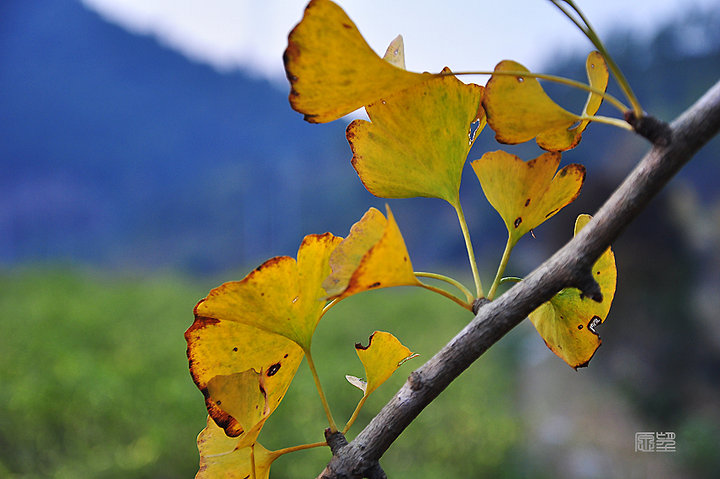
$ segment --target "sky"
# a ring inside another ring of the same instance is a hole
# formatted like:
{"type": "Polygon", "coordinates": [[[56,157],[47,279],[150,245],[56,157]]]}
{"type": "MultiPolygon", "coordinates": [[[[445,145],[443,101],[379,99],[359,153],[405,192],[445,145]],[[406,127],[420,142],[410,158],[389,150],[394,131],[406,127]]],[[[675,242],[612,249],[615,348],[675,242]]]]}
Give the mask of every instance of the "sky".
{"type": "MultiPolygon", "coordinates": [[[[454,70],[490,70],[502,59],[514,59],[532,70],[538,70],[554,56],[573,51],[590,52],[591,45],[574,26],[547,0],[336,0],[338,4],[346,11],[374,50],[382,55],[390,41],[398,34],[403,34],[407,69],[415,71],[440,71],[445,65],[454,70]]],[[[196,61],[207,63],[222,71],[243,69],[276,82],[284,82],[282,59],[289,31],[301,18],[307,0],[80,0],[109,20],[137,33],[155,36],[161,43],[179,51],[196,61]]],[[[576,0],[596,30],[605,38],[615,30],[631,30],[640,36],[651,35],[658,27],[692,6],[720,9],[720,0],[576,0]]]]}

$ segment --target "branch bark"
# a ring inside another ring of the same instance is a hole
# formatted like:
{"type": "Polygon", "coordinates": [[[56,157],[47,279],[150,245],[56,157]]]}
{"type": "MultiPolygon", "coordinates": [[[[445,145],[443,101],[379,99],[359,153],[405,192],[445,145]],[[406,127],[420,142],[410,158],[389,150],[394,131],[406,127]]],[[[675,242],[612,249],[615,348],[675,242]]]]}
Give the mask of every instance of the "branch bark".
{"type": "Polygon", "coordinates": [[[411,374],[405,384],[354,440],[335,451],[332,459],[318,478],[328,479],[376,477],[379,459],[402,432],[447,386],[489,348],[523,320],[532,311],[565,287],[577,287],[591,298],[600,299],[599,288],[589,269],[599,257],[694,154],[720,131],[720,80],[700,99],[673,122],[660,139],[652,137],[653,147],[597,212],[592,220],[569,242],[523,280],[494,301],[480,304],[475,318],[430,360],[411,374]]]}

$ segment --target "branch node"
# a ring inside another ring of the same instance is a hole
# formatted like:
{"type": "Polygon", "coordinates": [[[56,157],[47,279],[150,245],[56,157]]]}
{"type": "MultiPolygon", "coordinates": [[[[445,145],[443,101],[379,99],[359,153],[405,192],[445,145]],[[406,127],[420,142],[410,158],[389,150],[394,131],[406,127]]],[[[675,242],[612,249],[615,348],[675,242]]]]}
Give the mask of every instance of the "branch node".
{"type": "Polygon", "coordinates": [[[412,391],[418,391],[424,387],[424,382],[421,376],[417,371],[413,371],[408,378],[408,382],[412,391]]]}
{"type": "Polygon", "coordinates": [[[330,428],[326,428],[324,432],[325,437],[333,455],[336,456],[341,449],[348,445],[348,442],[344,435],[339,431],[332,432],[330,428]]]}
{"type": "Polygon", "coordinates": [[[477,315],[481,307],[491,302],[488,299],[483,297],[484,298],[479,298],[475,299],[472,305],[472,308],[473,314],[477,315]]]}
{"type": "Polygon", "coordinates": [[[667,147],[672,141],[672,130],[669,124],[650,115],[644,115],[638,118],[632,110],[627,110],[624,115],[625,119],[633,128],[636,133],[647,139],[654,145],[660,147],[667,147]]]}

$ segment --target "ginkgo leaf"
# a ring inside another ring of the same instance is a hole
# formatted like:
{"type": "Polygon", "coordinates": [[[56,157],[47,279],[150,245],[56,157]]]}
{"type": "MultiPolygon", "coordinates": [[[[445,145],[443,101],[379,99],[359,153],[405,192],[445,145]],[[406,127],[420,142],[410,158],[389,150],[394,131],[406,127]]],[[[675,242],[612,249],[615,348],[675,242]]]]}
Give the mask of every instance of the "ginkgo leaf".
{"type": "MultiPolygon", "coordinates": [[[[599,302],[584,296],[577,288],[566,288],[531,313],[529,317],[549,348],[569,365],[575,369],[587,366],[601,342],[597,328],[607,317],[615,293],[617,273],[614,256],[609,247],[592,267],[592,275],[599,285],[603,300],[599,302]]],[[[575,235],[583,228],[591,218],[589,215],[579,215],[575,225],[575,235]]]]}
{"type": "Polygon", "coordinates": [[[347,238],[340,243],[330,256],[330,265],[333,273],[322,283],[329,298],[343,298],[359,292],[378,288],[409,285],[421,285],[415,276],[404,241],[389,207],[387,207],[387,220],[376,208],[370,208],[358,223],[353,225],[347,238]]]}
{"type": "MultiPolygon", "coordinates": [[[[536,138],[537,143],[541,148],[551,151],[562,151],[573,148],[577,145],[588,122],[581,121],[581,117],[564,109],[555,103],[544,91],[537,79],[520,75],[494,74],[487,84],[483,104],[487,114],[489,126],[495,131],[497,141],[508,144],[517,144],[536,138]]],[[[592,52],[588,58],[586,64],[590,86],[604,91],[607,85],[608,77],[607,67],[601,55],[597,52],[592,52]]],[[[508,72],[531,73],[522,65],[513,61],[505,60],[496,65],[495,72],[508,72]]],[[[599,95],[590,93],[583,113],[590,116],[596,113],[602,100],[599,95]]]]}
{"type": "Polygon", "coordinates": [[[402,69],[406,69],[404,49],[404,41],[402,35],[398,35],[389,45],[382,59],[397,67],[402,69]]]}
{"type": "Polygon", "coordinates": [[[245,479],[252,477],[259,479],[268,479],[271,463],[279,456],[272,451],[269,451],[260,444],[256,442],[253,447],[254,461],[251,460],[251,447],[237,448],[238,439],[227,437],[222,429],[217,426],[209,416],[207,426],[199,435],[197,440],[200,457],[200,467],[195,479],[245,479]],[[253,461],[255,465],[254,475],[250,474],[253,461]]]}
{"type": "Polygon", "coordinates": [[[268,395],[262,381],[265,375],[252,369],[229,375],[217,375],[208,382],[208,392],[215,404],[236,420],[245,432],[242,436],[237,447],[250,446],[255,443],[265,421],[272,411],[268,401],[268,395]]]}
{"type": "Polygon", "coordinates": [[[309,235],[305,237],[298,251],[298,260],[288,257],[278,257],[268,260],[240,281],[226,283],[214,289],[195,308],[195,315],[224,321],[243,323],[288,338],[296,343],[305,350],[309,350],[313,333],[325,303],[321,300],[326,294],[322,287],[322,282],[330,273],[329,256],[342,239],[329,233],[321,235],[309,235]]]}
{"type": "MultiPolygon", "coordinates": [[[[563,150],[574,148],[581,140],[582,134],[590,122],[590,120],[584,119],[576,125],[568,129],[554,129],[548,130],[538,135],[537,140],[538,145],[547,150],[563,150]]],[[[609,76],[607,64],[601,54],[596,51],[592,51],[589,55],[586,61],[586,70],[590,86],[596,89],[604,92],[607,88],[609,76]]],[[[591,116],[596,114],[602,102],[602,96],[591,92],[588,96],[583,112],[583,117],[591,116]]]]}
{"type": "Polygon", "coordinates": [[[191,374],[195,383],[205,396],[209,414],[230,436],[237,436],[244,432],[238,421],[225,411],[224,407],[218,406],[208,390],[208,384],[214,377],[231,375],[249,370],[262,372],[269,406],[272,412],[282,400],[304,356],[303,350],[294,342],[284,337],[239,322],[220,320],[197,315],[194,323],[185,334],[188,345],[188,355],[191,374]]]}
{"type": "Polygon", "coordinates": [[[525,234],[538,226],[576,198],[584,182],[585,170],[582,165],[572,164],[565,167],[556,173],[561,157],[560,153],[549,152],[527,162],[509,153],[500,150],[486,153],[478,160],[473,161],[471,165],[477,176],[487,199],[504,220],[510,236],[512,247],[525,234]]]}
{"type": "Polygon", "coordinates": [[[456,207],[459,201],[459,190],[463,166],[472,144],[469,133],[474,122],[480,122],[472,140],[485,124],[484,113],[480,105],[484,88],[477,85],[463,83],[453,76],[445,76],[432,79],[389,96],[383,96],[381,100],[365,107],[371,122],[356,119],[347,128],[346,136],[353,152],[352,164],[366,188],[374,195],[386,198],[433,197],[444,199],[456,207]]]}
{"type": "Polygon", "coordinates": [[[307,121],[315,123],[329,122],[375,101],[382,96],[404,89],[432,78],[430,74],[413,73],[397,67],[379,57],[366,42],[355,25],[341,8],[330,0],[312,0],[307,6],[302,20],[290,33],[284,59],[286,73],[291,85],[289,99],[293,109],[304,114],[307,121]]]}
{"type": "Polygon", "coordinates": [[[398,339],[390,333],[380,331],[376,331],[370,336],[368,346],[362,346],[360,343],[355,345],[356,351],[365,369],[366,380],[363,388],[348,379],[353,384],[363,390],[364,396],[368,396],[389,378],[396,369],[406,361],[418,356],[406,347],[402,345],[398,339]]]}

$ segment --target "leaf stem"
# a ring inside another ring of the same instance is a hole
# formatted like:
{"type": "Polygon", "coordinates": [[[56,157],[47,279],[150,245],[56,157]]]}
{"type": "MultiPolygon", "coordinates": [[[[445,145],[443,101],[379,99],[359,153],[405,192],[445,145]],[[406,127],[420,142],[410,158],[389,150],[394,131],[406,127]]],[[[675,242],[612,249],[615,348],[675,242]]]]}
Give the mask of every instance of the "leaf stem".
{"type": "Polygon", "coordinates": [[[468,228],[462,208],[459,199],[454,206],[460,225],[464,239],[470,263],[476,289],[477,298],[483,298],[484,294],[476,260],[468,228]]]}
{"type": "Polygon", "coordinates": [[[473,300],[471,299],[467,302],[463,302],[462,300],[442,289],[425,283],[419,282],[419,285],[424,288],[441,295],[453,301],[465,309],[472,311],[472,304],[473,300]]]}
{"type": "Polygon", "coordinates": [[[347,422],[342,431],[342,434],[346,434],[351,427],[354,423],[368,396],[364,394],[358,403],[355,409],[350,418],[347,422]]]}
{"type": "Polygon", "coordinates": [[[633,131],[633,128],[627,121],[616,118],[609,117],[598,115],[592,115],[586,116],[584,115],[580,117],[580,121],[588,120],[594,122],[607,124],[621,128],[626,130],[633,131]]]}
{"type": "Polygon", "coordinates": [[[436,74],[440,76],[467,75],[488,75],[511,76],[516,76],[540,79],[549,81],[580,89],[600,96],[614,106],[624,114],[629,108],[618,99],[604,91],[578,81],[555,75],[522,71],[515,71],[511,70],[499,71],[478,70],[480,71],[467,71],[444,73],[436,74]]]}
{"type": "Polygon", "coordinates": [[[322,441],[324,442],[319,442],[307,444],[303,444],[295,446],[285,448],[272,452],[271,455],[275,458],[285,454],[307,449],[320,447],[327,446],[327,441],[322,441]]]}
{"type": "Polygon", "coordinates": [[[500,284],[503,284],[508,282],[512,282],[517,283],[522,281],[523,279],[524,278],[516,277],[504,277],[500,280],[500,284]]]}
{"type": "Polygon", "coordinates": [[[639,118],[645,114],[628,81],[618,66],[610,55],[605,46],[581,10],[573,0],[550,0],[558,9],[576,25],[598,50],[605,59],[621,89],[630,103],[635,114],[639,118]],[[571,7],[574,12],[580,17],[582,24],[568,11],[558,2],[562,1],[571,7]]]}
{"type": "Polygon", "coordinates": [[[415,277],[423,277],[435,279],[445,282],[454,286],[462,292],[465,296],[469,304],[473,302],[474,298],[472,294],[463,284],[456,280],[450,277],[443,275],[435,273],[429,272],[415,272],[415,277]]]}
{"type": "Polygon", "coordinates": [[[488,300],[492,300],[494,298],[497,288],[502,280],[502,276],[507,266],[510,255],[514,245],[510,234],[508,234],[508,239],[495,277],[487,297],[488,300]]]}
{"type": "Polygon", "coordinates": [[[338,430],[325,395],[320,382],[319,377],[309,348],[304,351],[306,356],[307,361],[315,382],[316,387],[318,392],[324,409],[328,420],[331,432],[337,432],[338,430]]]}

